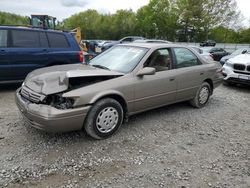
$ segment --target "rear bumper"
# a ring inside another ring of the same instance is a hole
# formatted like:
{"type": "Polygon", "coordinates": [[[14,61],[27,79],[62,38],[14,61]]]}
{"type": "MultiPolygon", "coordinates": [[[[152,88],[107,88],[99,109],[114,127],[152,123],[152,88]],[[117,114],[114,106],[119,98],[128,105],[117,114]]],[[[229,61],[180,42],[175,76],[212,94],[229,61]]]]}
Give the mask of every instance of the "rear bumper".
{"type": "Polygon", "coordinates": [[[39,104],[32,103],[23,98],[19,93],[20,89],[18,89],[16,93],[16,103],[25,121],[32,126],[38,129],[48,132],[67,132],[82,129],[85,118],[86,117],[90,107],[83,107],[72,109],[60,110],[53,107],[47,105],[39,104]]]}

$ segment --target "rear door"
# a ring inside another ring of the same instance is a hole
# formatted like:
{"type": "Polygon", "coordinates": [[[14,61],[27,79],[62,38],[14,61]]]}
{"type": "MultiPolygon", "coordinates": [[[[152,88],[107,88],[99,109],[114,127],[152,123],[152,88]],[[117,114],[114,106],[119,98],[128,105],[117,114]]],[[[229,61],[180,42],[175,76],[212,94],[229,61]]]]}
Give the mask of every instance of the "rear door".
{"type": "Polygon", "coordinates": [[[177,101],[187,100],[193,98],[195,95],[198,89],[205,78],[207,73],[206,74],[205,68],[206,70],[206,65],[202,64],[198,58],[193,52],[186,48],[179,47],[177,48],[173,48],[173,53],[175,57],[175,67],[177,80],[178,84],[177,91],[177,101]]]}
{"type": "Polygon", "coordinates": [[[61,64],[74,63],[79,61],[78,55],[80,50],[78,51],[77,51],[72,47],[71,49],[71,45],[73,45],[73,42],[72,44],[68,41],[66,36],[62,33],[51,32],[47,32],[47,35],[50,47],[48,52],[50,65],[61,64]]]}
{"type": "Polygon", "coordinates": [[[48,61],[47,53],[48,49],[48,42],[46,38],[46,36],[44,32],[26,30],[18,29],[14,29],[12,30],[11,31],[11,45],[10,50],[9,50],[11,55],[10,58],[9,65],[12,70],[10,75],[13,79],[17,80],[21,80],[25,78],[28,73],[38,68],[40,68],[46,66],[48,61]]]}
{"type": "Polygon", "coordinates": [[[6,29],[0,29],[0,82],[9,80],[10,78],[10,72],[11,70],[9,66],[9,59],[8,42],[8,30],[6,29]]]}

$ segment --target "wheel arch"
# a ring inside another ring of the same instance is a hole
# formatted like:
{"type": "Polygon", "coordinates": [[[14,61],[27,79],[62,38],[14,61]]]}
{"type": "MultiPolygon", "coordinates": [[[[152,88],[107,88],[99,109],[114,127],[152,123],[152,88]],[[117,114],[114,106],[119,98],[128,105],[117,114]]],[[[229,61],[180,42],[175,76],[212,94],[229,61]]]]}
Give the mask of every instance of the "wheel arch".
{"type": "Polygon", "coordinates": [[[119,102],[121,105],[123,109],[124,113],[124,118],[126,117],[128,110],[128,105],[124,97],[121,93],[114,91],[110,92],[108,92],[102,93],[98,95],[93,98],[92,99],[90,103],[93,104],[102,99],[107,98],[111,98],[119,102]]]}
{"type": "Polygon", "coordinates": [[[206,79],[202,82],[206,82],[210,85],[211,91],[211,96],[213,93],[214,87],[212,79],[208,78],[206,79]]]}

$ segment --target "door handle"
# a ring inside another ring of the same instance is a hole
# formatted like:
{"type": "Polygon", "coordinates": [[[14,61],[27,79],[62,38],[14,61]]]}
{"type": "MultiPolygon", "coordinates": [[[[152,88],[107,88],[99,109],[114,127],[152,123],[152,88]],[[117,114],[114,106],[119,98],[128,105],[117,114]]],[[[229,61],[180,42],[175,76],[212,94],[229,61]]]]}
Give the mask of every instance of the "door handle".
{"type": "Polygon", "coordinates": [[[202,73],[201,71],[200,75],[204,75],[203,71],[202,73]]]}
{"type": "Polygon", "coordinates": [[[169,81],[174,81],[176,79],[174,78],[170,78],[169,81]]]}

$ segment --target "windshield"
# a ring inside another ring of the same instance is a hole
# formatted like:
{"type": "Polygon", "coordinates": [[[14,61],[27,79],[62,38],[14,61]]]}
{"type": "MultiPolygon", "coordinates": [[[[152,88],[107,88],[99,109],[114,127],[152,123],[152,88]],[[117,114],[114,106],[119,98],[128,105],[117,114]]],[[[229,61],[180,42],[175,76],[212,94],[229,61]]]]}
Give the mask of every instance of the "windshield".
{"type": "Polygon", "coordinates": [[[96,67],[101,68],[108,69],[114,71],[125,73],[131,72],[141,59],[146,53],[148,49],[144,48],[127,46],[116,46],[108,50],[91,60],[89,64],[96,67]]]}
{"type": "Polygon", "coordinates": [[[236,55],[234,56],[241,54],[244,49],[239,49],[235,51],[230,55],[236,55]]]}

